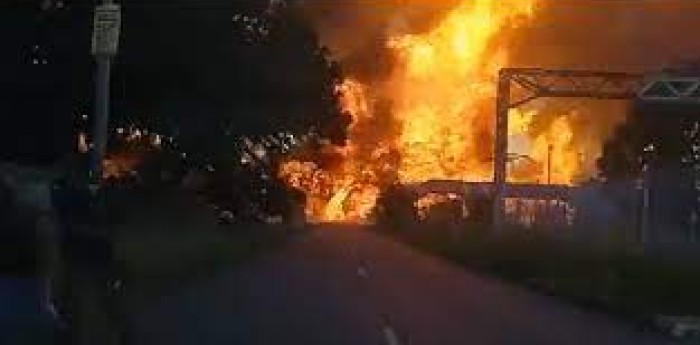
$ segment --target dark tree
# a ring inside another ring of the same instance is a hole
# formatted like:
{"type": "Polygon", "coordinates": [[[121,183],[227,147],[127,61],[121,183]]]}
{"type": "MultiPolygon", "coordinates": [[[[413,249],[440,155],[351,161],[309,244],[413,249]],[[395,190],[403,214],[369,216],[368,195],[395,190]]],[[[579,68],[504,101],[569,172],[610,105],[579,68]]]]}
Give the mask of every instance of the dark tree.
{"type": "Polygon", "coordinates": [[[90,85],[89,20],[82,20],[82,16],[89,16],[89,12],[67,9],[62,1],[59,6],[54,1],[7,0],[0,3],[0,40],[2,44],[0,60],[0,115],[3,124],[0,128],[0,160],[16,162],[29,165],[50,165],[72,149],[75,125],[89,106],[86,95],[90,85]]]}
{"type": "MultiPolygon", "coordinates": [[[[699,194],[696,186],[700,184],[700,106],[688,104],[654,103],[637,101],[631,108],[627,121],[616,129],[613,137],[604,144],[602,157],[598,161],[599,170],[611,190],[631,190],[637,184],[642,182],[650,191],[650,205],[652,226],[659,228],[688,228],[692,213],[700,211],[699,194]]],[[[670,71],[677,75],[697,75],[700,69],[686,67],[682,69],[670,71]]],[[[639,204],[639,201],[630,201],[629,205],[639,204]]]]}
{"type": "Polygon", "coordinates": [[[265,1],[207,1],[179,0],[149,6],[137,1],[125,1],[124,6],[124,29],[122,51],[118,63],[117,93],[122,92],[125,106],[130,111],[125,121],[135,121],[146,126],[175,134],[182,149],[195,160],[215,160],[219,156],[233,157],[236,149],[235,141],[244,136],[256,142],[269,135],[282,132],[301,135],[314,131],[321,137],[339,142],[343,141],[348,120],[339,107],[335,89],[341,78],[338,66],[332,62],[308,23],[291,7],[282,7],[270,12],[265,1]]]}
{"type": "Polygon", "coordinates": [[[285,213],[288,194],[275,178],[278,158],[293,146],[290,136],[301,137],[311,133],[312,140],[330,140],[337,143],[343,143],[349,118],[340,108],[336,89],[342,78],[338,64],[331,61],[328,50],[321,46],[317,36],[309,24],[293,6],[279,6],[271,10],[266,1],[208,1],[180,0],[158,5],[148,5],[135,1],[124,1],[124,29],[121,54],[118,59],[115,96],[129,113],[120,119],[122,125],[133,123],[175,136],[178,150],[185,153],[189,164],[212,170],[211,197],[234,208],[255,202],[254,208],[267,210],[274,213],[285,213]]]}
{"type": "MultiPolygon", "coordinates": [[[[620,125],[609,140],[604,143],[603,156],[599,159],[598,164],[602,177],[609,179],[624,179],[640,177],[644,167],[652,163],[656,166],[666,166],[675,165],[693,169],[700,161],[700,111],[700,106],[692,104],[659,103],[636,101],[630,109],[626,122],[620,125]]],[[[681,64],[679,67],[665,70],[666,73],[679,77],[700,75],[700,61],[681,64]]]]}

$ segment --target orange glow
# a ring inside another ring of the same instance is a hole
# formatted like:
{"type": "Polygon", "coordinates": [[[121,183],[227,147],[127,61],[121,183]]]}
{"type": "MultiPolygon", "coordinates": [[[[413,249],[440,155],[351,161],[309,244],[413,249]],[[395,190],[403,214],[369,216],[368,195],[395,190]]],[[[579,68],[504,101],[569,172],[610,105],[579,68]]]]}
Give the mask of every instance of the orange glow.
{"type": "MultiPolygon", "coordinates": [[[[365,82],[349,77],[339,88],[342,104],[352,117],[347,145],[341,148],[329,146],[323,148],[323,154],[341,158],[328,165],[291,160],[281,165],[280,176],[292,186],[305,191],[307,196],[306,215],[316,221],[360,221],[369,217],[381,187],[393,182],[409,183],[437,179],[488,181],[492,179],[494,112],[497,71],[509,63],[508,33],[521,28],[536,16],[539,0],[463,0],[450,10],[428,30],[418,33],[391,34],[385,37],[385,47],[394,57],[391,73],[380,81],[365,82]],[[390,104],[388,111],[382,104],[390,104]]],[[[540,111],[530,109],[511,111],[510,135],[525,137],[521,155],[530,157],[526,162],[514,162],[510,167],[511,180],[518,182],[541,182],[546,176],[550,144],[553,158],[551,162],[552,183],[572,183],[579,169],[578,155],[572,145],[573,130],[566,114],[556,115],[546,129],[532,133],[531,124],[540,111]]],[[[429,206],[439,198],[427,198],[418,207],[429,206]]]]}
{"type": "Polygon", "coordinates": [[[538,158],[546,164],[547,160],[550,155],[549,151],[551,150],[551,181],[557,183],[571,183],[580,169],[580,164],[579,155],[576,149],[572,146],[573,131],[565,115],[555,119],[550,126],[547,132],[535,138],[532,147],[532,151],[531,155],[538,158]]]}
{"type": "Polygon", "coordinates": [[[420,219],[426,219],[431,208],[444,203],[455,200],[459,199],[458,195],[451,194],[447,194],[429,193],[417,200],[414,204],[417,214],[420,219]]]}
{"type": "Polygon", "coordinates": [[[118,179],[129,175],[140,163],[142,159],[139,155],[131,154],[123,154],[117,155],[111,154],[103,160],[103,178],[108,179],[118,179]]]}

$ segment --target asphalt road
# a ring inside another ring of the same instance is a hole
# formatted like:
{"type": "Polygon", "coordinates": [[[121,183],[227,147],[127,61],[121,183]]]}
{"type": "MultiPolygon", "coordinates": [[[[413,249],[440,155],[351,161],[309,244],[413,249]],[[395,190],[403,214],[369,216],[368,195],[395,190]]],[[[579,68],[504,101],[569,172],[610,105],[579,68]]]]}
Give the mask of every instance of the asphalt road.
{"type": "Polygon", "coordinates": [[[135,344],[285,344],[519,344],[598,344],[665,344],[657,335],[638,333],[629,325],[605,315],[585,311],[561,301],[476,275],[438,259],[416,252],[405,246],[365,231],[337,226],[317,230],[296,239],[278,253],[182,289],[180,293],[162,297],[136,314],[134,321],[135,344]]]}

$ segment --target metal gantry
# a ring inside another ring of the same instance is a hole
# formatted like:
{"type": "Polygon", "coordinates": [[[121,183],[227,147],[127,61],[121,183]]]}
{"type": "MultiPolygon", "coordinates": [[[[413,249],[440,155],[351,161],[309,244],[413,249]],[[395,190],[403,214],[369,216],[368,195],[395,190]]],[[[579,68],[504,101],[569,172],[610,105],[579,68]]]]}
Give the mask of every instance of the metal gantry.
{"type": "Polygon", "coordinates": [[[499,71],[496,106],[496,129],[494,147],[494,194],[493,219],[495,229],[503,226],[505,218],[505,204],[507,176],[506,172],[508,156],[508,116],[510,109],[516,108],[538,98],[584,98],[606,100],[629,100],[636,99],[646,102],[666,102],[676,104],[700,104],[700,77],[681,77],[666,73],[646,75],[633,73],[579,70],[556,70],[533,68],[505,68],[499,71]]]}
{"type": "Polygon", "coordinates": [[[642,86],[638,92],[637,97],[642,100],[652,102],[670,102],[676,104],[696,104],[700,103],[700,77],[679,77],[668,75],[663,75],[659,77],[650,79],[642,86]]]}

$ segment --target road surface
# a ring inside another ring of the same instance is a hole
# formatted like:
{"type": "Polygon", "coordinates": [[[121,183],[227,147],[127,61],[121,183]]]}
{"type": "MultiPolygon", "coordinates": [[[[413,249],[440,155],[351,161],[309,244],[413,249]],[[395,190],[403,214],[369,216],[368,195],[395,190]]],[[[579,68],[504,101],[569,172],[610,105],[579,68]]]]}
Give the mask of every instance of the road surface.
{"type": "Polygon", "coordinates": [[[659,336],[634,332],[633,327],[605,315],[588,312],[551,297],[541,296],[520,288],[482,277],[369,232],[336,226],[316,230],[298,238],[274,255],[260,259],[241,268],[222,273],[204,282],[185,287],[183,292],[162,297],[137,313],[133,321],[136,344],[389,344],[519,344],[598,344],[665,344],[659,336]]]}

